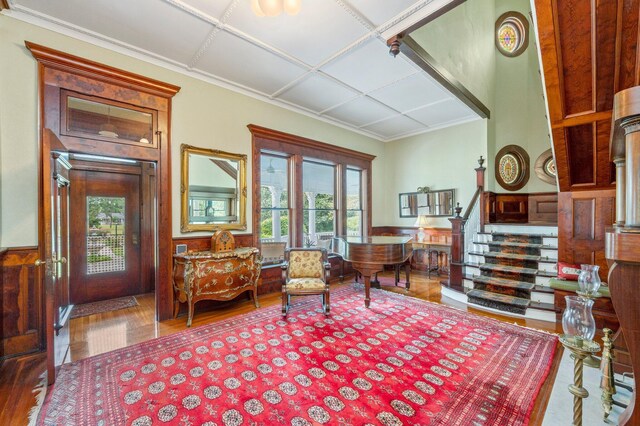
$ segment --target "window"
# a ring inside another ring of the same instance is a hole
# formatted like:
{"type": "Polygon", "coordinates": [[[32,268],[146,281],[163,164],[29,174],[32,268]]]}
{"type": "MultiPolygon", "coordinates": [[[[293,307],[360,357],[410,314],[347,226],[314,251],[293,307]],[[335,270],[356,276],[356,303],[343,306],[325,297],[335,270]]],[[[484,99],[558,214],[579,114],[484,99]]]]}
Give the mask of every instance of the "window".
{"type": "Polygon", "coordinates": [[[279,242],[287,242],[290,247],[316,246],[328,248],[332,237],[336,235],[367,235],[371,226],[371,214],[369,208],[371,196],[371,162],[375,157],[364,153],[256,126],[249,125],[252,137],[254,163],[260,166],[253,168],[253,180],[256,184],[253,190],[253,216],[254,244],[263,249],[270,249],[279,242]]]}
{"type": "Polygon", "coordinates": [[[303,162],[303,182],[304,204],[303,219],[304,241],[306,246],[314,245],[328,247],[327,243],[336,233],[335,221],[336,217],[335,188],[335,165],[318,163],[306,158],[303,162]]]}
{"type": "Polygon", "coordinates": [[[289,183],[287,169],[289,159],[272,155],[264,154],[260,156],[260,220],[259,233],[261,242],[286,242],[288,246],[290,240],[289,233],[289,183]]]}
{"type": "Polygon", "coordinates": [[[347,231],[347,235],[356,236],[362,235],[363,229],[362,185],[362,172],[359,170],[351,169],[347,169],[346,176],[346,207],[347,217],[346,221],[347,231]]]}

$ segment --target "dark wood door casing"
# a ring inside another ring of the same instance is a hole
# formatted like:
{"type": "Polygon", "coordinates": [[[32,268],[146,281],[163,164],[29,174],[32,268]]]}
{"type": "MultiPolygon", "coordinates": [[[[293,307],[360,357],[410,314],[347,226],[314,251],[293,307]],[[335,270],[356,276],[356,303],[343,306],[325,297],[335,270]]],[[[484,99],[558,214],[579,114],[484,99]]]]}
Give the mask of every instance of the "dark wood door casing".
{"type": "MultiPolygon", "coordinates": [[[[156,319],[161,320],[172,318],[173,293],[171,284],[172,250],[170,131],[171,99],[179,91],[179,87],[61,52],[29,42],[24,42],[38,63],[41,135],[45,128],[49,128],[58,135],[71,152],[140,160],[155,163],[155,172],[147,175],[144,185],[155,184],[157,214],[157,240],[151,245],[157,249],[157,266],[152,273],[156,287],[156,319]],[[107,99],[154,111],[158,114],[154,125],[153,144],[127,144],[114,141],[105,141],[98,138],[86,138],[61,135],[61,94],[63,90],[77,92],[101,102],[107,99]]],[[[39,245],[43,244],[43,236],[40,232],[39,245]]],[[[43,228],[42,216],[38,225],[43,228]]],[[[150,236],[147,228],[145,235],[150,236]]]]}

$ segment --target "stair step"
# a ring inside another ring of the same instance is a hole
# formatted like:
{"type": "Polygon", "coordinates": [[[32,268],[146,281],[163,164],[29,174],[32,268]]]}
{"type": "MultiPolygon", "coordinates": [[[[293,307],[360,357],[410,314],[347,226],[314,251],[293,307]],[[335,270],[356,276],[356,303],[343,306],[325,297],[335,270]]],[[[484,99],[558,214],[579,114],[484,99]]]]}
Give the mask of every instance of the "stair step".
{"type": "Polygon", "coordinates": [[[469,303],[496,309],[512,313],[524,315],[527,308],[531,303],[529,299],[488,292],[486,291],[474,289],[466,293],[469,303]]]}
{"type": "Polygon", "coordinates": [[[479,242],[475,244],[495,245],[496,246],[514,248],[532,248],[553,250],[557,250],[557,247],[542,244],[532,243],[511,242],[505,241],[490,241],[486,242],[479,242]]]}
{"type": "Polygon", "coordinates": [[[474,283],[485,284],[511,288],[513,289],[532,290],[537,286],[533,283],[531,283],[508,279],[482,276],[472,278],[474,283]]]}
{"type": "Polygon", "coordinates": [[[483,256],[493,258],[513,260],[527,261],[536,262],[540,260],[540,256],[523,254],[507,253],[491,251],[482,254],[483,256]]]}
{"type": "Polygon", "coordinates": [[[540,303],[531,301],[529,308],[537,309],[542,310],[555,312],[555,307],[553,303],[540,303]]]}
{"type": "Polygon", "coordinates": [[[553,288],[540,285],[536,285],[533,290],[533,291],[541,293],[553,294],[554,293],[554,289],[553,288]]]}
{"type": "Polygon", "coordinates": [[[526,268],[514,266],[510,266],[495,264],[490,264],[486,263],[478,266],[481,271],[496,272],[525,275],[533,276],[537,275],[539,271],[536,269],[530,268],[526,268]]]}

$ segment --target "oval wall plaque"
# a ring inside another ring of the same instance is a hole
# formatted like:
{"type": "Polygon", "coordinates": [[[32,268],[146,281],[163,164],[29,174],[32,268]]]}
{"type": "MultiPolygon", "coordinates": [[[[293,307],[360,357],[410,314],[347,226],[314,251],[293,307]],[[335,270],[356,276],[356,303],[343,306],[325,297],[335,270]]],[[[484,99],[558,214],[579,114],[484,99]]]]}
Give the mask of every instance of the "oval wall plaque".
{"type": "Polygon", "coordinates": [[[525,150],[519,146],[515,145],[509,145],[502,148],[496,156],[495,163],[495,176],[498,183],[505,189],[512,191],[520,189],[529,181],[529,157],[525,150]]]}

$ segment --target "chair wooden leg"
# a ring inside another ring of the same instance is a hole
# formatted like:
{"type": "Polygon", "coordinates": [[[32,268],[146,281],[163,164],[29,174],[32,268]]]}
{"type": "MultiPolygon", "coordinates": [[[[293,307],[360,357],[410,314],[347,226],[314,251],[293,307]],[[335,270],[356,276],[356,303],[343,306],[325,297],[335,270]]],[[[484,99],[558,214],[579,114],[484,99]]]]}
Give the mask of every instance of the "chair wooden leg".
{"type": "Polygon", "coordinates": [[[286,287],[284,286],[282,286],[282,315],[286,316],[287,315],[288,307],[288,295],[286,291],[286,287]]]}
{"type": "Polygon", "coordinates": [[[394,275],[395,281],[394,285],[397,286],[399,282],[400,278],[400,266],[399,264],[395,264],[394,267],[394,275]]]}
{"type": "Polygon", "coordinates": [[[323,295],[323,303],[324,313],[325,315],[329,315],[330,311],[330,295],[329,291],[326,291],[323,295]]]}

